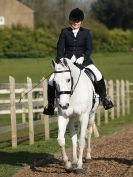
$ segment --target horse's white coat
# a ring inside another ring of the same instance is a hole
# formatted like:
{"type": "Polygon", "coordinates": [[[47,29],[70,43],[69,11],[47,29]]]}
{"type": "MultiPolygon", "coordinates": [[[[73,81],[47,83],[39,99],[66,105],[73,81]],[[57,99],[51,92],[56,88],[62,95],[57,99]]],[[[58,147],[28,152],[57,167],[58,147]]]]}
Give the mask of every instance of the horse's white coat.
{"type": "Polygon", "coordinates": [[[96,101],[95,105],[92,110],[94,88],[90,80],[83,70],[82,70],[80,74],[80,69],[75,66],[70,60],[66,59],[64,59],[63,61],[62,59],[62,64],[58,64],[54,63],[54,67],[55,71],[62,71],[70,69],[71,72],[69,72],[55,73],[54,80],[56,83],[56,87],[58,91],[70,91],[71,89],[71,76],[73,79],[73,93],[72,95],[68,94],[61,94],[58,99],[58,132],[58,139],[57,139],[60,146],[61,146],[63,159],[65,163],[67,169],[72,167],[71,166],[67,156],[65,149],[65,134],[67,125],[70,131],[73,147],[73,159],[72,164],[76,164],[77,165],[77,169],[82,169],[82,164],[83,152],[85,145],[85,139],[87,139],[87,148],[86,157],[87,159],[91,159],[91,150],[90,145],[91,135],[93,130],[93,126],[96,130],[95,123],[95,113],[99,103],[99,98],[100,97],[96,96],[96,101]],[[79,119],[80,127],[79,140],[78,140],[73,123],[73,119],[72,118],[74,114],[79,119]],[[67,105],[69,104],[68,108],[66,109],[62,109],[62,107],[67,105]],[[79,151],[77,154],[77,141],[78,143],[79,147],[79,151]]]}

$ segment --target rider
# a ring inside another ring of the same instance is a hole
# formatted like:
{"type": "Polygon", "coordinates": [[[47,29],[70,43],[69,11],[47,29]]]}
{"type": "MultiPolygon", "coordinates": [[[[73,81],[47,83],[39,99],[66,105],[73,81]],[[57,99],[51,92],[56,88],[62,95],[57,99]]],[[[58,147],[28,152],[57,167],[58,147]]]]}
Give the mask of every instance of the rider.
{"type": "MultiPolygon", "coordinates": [[[[71,11],[69,15],[69,22],[70,26],[68,28],[64,28],[61,32],[57,45],[57,53],[56,62],[59,63],[61,58],[65,57],[69,59],[74,63],[76,63],[84,66],[85,67],[90,69],[95,76],[96,81],[95,81],[98,88],[98,91],[102,101],[103,105],[106,110],[111,108],[113,107],[113,103],[109,100],[108,99],[106,93],[106,89],[104,79],[101,73],[96,67],[90,57],[90,56],[92,52],[92,40],[91,35],[89,30],[82,27],[81,26],[82,22],[84,18],[84,14],[83,11],[78,8],[76,8],[71,11]]],[[[53,82],[53,80],[54,74],[52,74],[48,82],[48,104],[44,109],[43,114],[52,115],[54,114],[54,108],[55,88],[53,82]]]]}

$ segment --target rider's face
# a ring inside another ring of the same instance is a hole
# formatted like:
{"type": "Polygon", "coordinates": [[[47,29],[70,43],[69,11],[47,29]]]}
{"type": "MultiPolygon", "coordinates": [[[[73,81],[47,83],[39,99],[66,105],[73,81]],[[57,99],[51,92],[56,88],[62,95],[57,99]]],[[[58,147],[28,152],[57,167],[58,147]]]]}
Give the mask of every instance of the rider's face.
{"type": "Polygon", "coordinates": [[[70,22],[70,26],[72,29],[76,29],[80,28],[82,22],[80,21],[70,21],[69,24],[70,22]]]}

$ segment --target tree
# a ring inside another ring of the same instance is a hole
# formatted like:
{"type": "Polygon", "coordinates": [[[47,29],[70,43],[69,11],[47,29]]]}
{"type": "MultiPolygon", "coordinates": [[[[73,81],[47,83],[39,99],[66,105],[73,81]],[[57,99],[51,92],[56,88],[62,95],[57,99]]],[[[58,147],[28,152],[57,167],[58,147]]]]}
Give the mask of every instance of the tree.
{"type": "Polygon", "coordinates": [[[93,16],[101,22],[105,24],[108,28],[121,28],[125,30],[128,29],[132,29],[133,27],[133,0],[98,0],[91,4],[91,9],[93,16]]]}

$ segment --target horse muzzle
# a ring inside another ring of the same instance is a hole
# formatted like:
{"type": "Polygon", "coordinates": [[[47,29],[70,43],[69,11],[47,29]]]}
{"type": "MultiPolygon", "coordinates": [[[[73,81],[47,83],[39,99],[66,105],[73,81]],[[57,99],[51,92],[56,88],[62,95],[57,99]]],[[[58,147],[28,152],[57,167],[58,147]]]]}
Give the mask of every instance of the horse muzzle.
{"type": "Polygon", "coordinates": [[[64,110],[68,109],[69,105],[69,103],[66,103],[68,104],[61,106],[63,105],[59,104],[60,108],[64,110]]]}

